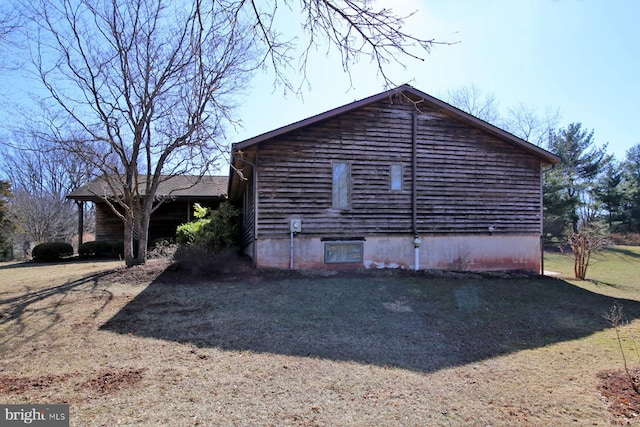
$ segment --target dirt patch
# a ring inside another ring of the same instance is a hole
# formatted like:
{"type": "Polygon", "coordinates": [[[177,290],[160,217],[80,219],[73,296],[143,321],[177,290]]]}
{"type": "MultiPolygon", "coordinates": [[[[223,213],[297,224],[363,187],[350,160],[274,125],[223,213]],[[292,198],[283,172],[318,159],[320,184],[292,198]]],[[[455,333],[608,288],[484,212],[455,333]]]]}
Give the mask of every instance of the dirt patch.
{"type": "Polygon", "coordinates": [[[114,369],[103,369],[94,377],[80,384],[80,388],[86,391],[94,391],[103,394],[109,393],[134,386],[142,379],[145,369],[122,369],[118,370],[114,369]]]}
{"type": "Polygon", "coordinates": [[[139,284],[147,284],[155,279],[171,266],[172,261],[168,259],[156,259],[152,260],[148,260],[145,264],[134,266],[130,268],[121,267],[107,274],[102,280],[103,283],[116,283],[139,284]]]}
{"type": "MultiPolygon", "coordinates": [[[[640,414],[640,393],[636,392],[633,387],[632,380],[625,371],[608,371],[599,373],[600,381],[599,388],[604,398],[608,404],[608,409],[613,417],[612,425],[627,425],[630,421],[634,420],[638,421],[640,414]]],[[[633,379],[640,378],[640,369],[628,371],[633,379]]]]}
{"type": "MultiPolygon", "coordinates": [[[[91,391],[101,394],[106,394],[134,386],[142,379],[145,369],[105,369],[100,370],[96,375],[92,376],[88,379],[76,383],[76,390],[91,391]]],[[[56,375],[51,374],[35,377],[9,376],[10,375],[0,376],[0,393],[13,394],[24,394],[36,390],[43,391],[69,382],[69,379],[76,378],[82,374],[76,372],[72,374],[56,375]]]]}
{"type": "Polygon", "coordinates": [[[0,377],[0,393],[22,394],[30,390],[37,389],[45,389],[65,381],[71,376],[70,374],[62,375],[55,375],[51,374],[37,377],[29,377],[9,376],[5,375],[0,377]]]}

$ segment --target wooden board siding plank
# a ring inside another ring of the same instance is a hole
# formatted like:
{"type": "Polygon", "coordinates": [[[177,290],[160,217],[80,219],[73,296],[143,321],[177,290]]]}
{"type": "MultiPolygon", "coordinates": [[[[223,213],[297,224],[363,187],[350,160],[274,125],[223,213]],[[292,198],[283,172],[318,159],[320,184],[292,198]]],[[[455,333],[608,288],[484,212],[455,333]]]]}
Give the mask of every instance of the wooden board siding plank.
{"type": "MultiPolygon", "coordinates": [[[[414,105],[388,104],[383,101],[279,138],[261,146],[258,168],[260,177],[258,234],[262,237],[284,237],[288,235],[289,219],[294,215],[303,219],[303,233],[316,236],[358,236],[411,233],[411,195],[412,115],[415,111],[414,105]],[[331,210],[331,171],[333,161],[351,162],[351,208],[343,211],[331,210]],[[403,164],[403,191],[390,191],[390,166],[393,162],[403,164]]],[[[476,129],[433,111],[424,111],[418,117],[418,160],[417,187],[420,229],[432,233],[487,233],[490,224],[499,231],[517,234],[540,233],[540,162],[531,155],[476,129]]]]}

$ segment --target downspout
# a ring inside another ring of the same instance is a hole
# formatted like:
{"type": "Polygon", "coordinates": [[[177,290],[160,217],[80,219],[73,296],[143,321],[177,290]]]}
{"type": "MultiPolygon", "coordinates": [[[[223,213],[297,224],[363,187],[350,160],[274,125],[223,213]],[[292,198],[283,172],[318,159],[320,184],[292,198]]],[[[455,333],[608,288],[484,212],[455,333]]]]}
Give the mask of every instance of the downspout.
{"type": "MultiPolygon", "coordinates": [[[[541,169],[540,178],[540,240],[540,275],[544,275],[544,183],[544,171],[542,162],[540,162],[540,171],[541,169]]],[[[551,170],[556,166],[552,165],[551,170]]]]}
{"type": "Polygon", "coordinates": [[[293,229],[291,229],[290,234],[290,258],[289,269],[292,270],[294,269],[294,233],[293,229]]]}
{"type": "Polygon", "coordinates": [[[421,241],[419,234],[417,219],[418,214],[417,195],[417,165],[418,161],[417,152],[417,141],[418,119],[417,114],[415,111],[412,115],[412,225],[414,238],[413,242],[414,246],[414,268],[417,272],[420,268],[420,247],[421,241]]]}
{"type": "Polygon", "coordinates": [[[236,156],[237,151],[232,151],[232,156],[234,160],[237,160],[252,167],[252,177],[253,183],[252,187],[253,193],[254,212],[253,237],[254,239],[252,251],[252,266],[254,269],[257,265],[257,234],[258,212],[257,181],[258,177],[256,164],[258,157],[258,153],[256,149],[255,163],[246,160],[240,156],[236,156]]]}
{"type": "Polygon", "coordinates": [[[252,251],[253,251],[252,262],[252,266],[255,268],[257,265],[257,260],[258,252],[257,248],[258,232],[258,214],[259,210],[258,203],[258,176],[257,165],[259,157],[259,152],[256,146],[256,151],[253,165],[252,166],[252,173],[253,183],[252,190],[253,194],[254,212],[254,222],[253,226],[254,232],[254,239],[252,251]]]}

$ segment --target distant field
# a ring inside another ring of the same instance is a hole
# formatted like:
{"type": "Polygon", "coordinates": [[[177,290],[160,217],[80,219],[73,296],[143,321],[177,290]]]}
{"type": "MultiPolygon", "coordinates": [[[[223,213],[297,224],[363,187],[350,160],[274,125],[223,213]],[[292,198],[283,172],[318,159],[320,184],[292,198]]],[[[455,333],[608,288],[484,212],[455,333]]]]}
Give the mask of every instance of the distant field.
{"type": "Polygon", "coordinates": [[[69,403],[72,426],[246,426],[489,426],[609,425],[613,423],[637,423],[636,417],[615,417],[607,409],[613,402],[604,398],[599,385],[609,372],[623,368],[616,333],[602,317],[616,302],[623,305],[629,322],[620,331],[630,367],[640,366],[634,351],[634,336],[640,336],[640,250],[632,247],[613,247],[597,256],[584,281],[571,281],[572,261],[559,254],[547,254],[545,268],[561,273],[561,279],[532,276],[488,275],[455,272],[403,273],[377,271],[346,275],[238,272],[208,279],[179,275],[160,260],[125,271],[120,263],[0,264],[0,403],[69,403]]]}
{"type": "Polygon", "coordinates": [[[640,300],[640,246],[614,246],[604,249],[592,256],[585,281],[575,280],[573,272],[573,261],[570,256],[559,253],[545,253],[545,270],[560,272],[562,278],[575,285],[606,295],[621,298],[640,300]]]}

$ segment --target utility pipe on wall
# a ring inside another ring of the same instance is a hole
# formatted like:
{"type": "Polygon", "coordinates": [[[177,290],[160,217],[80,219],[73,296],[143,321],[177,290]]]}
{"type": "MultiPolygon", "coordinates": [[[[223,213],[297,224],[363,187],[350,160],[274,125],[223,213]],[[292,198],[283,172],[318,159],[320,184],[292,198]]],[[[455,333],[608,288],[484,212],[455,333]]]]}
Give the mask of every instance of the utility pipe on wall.
{"type": "Polygon", "coordinates": [[[298,233],[302,231],[301,227],[302,223],[301,219],[291,219],[290,222],[290,270],[294,270],[294,237],[295,233],[298,233]]]}
{"type": "Polygon", "coordinates": [[[290,270],[293,270],[294,268],[294,232],[295,231],[291,230],[290,235],[290,270]]]}
{"type": "Polygon", "coordinates": [[[419,237],[419,233],[417,219],[418,212],[417,197],[417,165],[418,161],[417,152],[417,141],[418,119],[417,113],[412,113],[412,223],[414,239],[413,241],[414,247],[414,268],[417,272],[420,268],[420,255],[419,251],[421,240],[419,237]]]}

